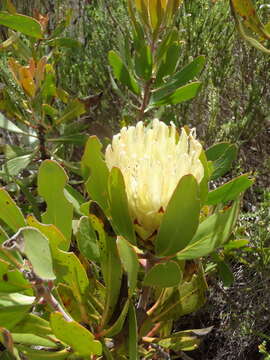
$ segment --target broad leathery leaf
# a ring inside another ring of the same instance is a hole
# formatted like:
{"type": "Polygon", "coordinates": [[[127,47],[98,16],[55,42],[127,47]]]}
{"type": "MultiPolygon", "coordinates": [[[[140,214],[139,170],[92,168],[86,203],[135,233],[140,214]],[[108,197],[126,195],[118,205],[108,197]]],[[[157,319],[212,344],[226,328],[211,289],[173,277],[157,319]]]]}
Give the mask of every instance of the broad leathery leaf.
{"type": "Polygon", "coordinates": [[[62,282],[70,286],[77,301],[80,303],[85,294],[89,287],[89,282],[87,274],[85,269],[78,258],[74,253],[62,251],[61,249],[67,248],[67,243],[65,238],[61,232],[53,225],[47,225],[39,223],[33,216],[29,216],[27,219],[29,225],[38,229],[48,238],[52,254],[53,267],[57,276],[57,282],[62,282]]]}
{"type": "Polygon", "coordinates": [[[68,243],[66,239],[62,233],[55,225],[49,224],[43,224],[38,221],[34,216],[30,215],[26,218],[28,225],[37,229],[46,236],[46,238],[49,240],[50,246],[53,252],[56,249],[67,250],[69,246],[69,241],[68,243]]]}
{"type": "Polygon", "coordinates": [[[116,242],[120,259],[124,269],[127,273],[128,277],[129,295],[131,298],[137,286],[137,279],[139,268],[139,263],[137,255],[134,249],[128,241],[123,238],[124,237],[118,236],[116,242]]]}
{"type": "Polygon", "coordinates": [[[139,86],[134,78],[129,71],[127,67],[123,62],[119,54],[114,51],[110,51],[108,55],[108,59],[111,66],[112,67],[115,78],[120,81],[123,85],[127,86],[134,94],[139,95],[140,95],[140,90],[139,86]]]}
{"type": "MultiPolygon", "coordinates": [[[[180,56],[180,48],[179,44],[175,41],[168,49],[162,60],[157,72],[156,79],[154,86],[155,87],[158,85],[163,83],[163,78],[174,73],[178,61],[180,56]]],[[[176,89],[180,86],[176,86],[176,88],[174,89],[176,89]]]]}
{"type": "Polygon", "coordinates": [[[229,287],[233,284],[234,280],[234,276],[231,270],[225,261],[219,261],[217,264],[217,266],[218,274],[224,286],[225,287],[229,287]]]}
{"type": "Polygon", "coordinates": [[[186,66],[171,77],[168,83],[158,89],[153,91],[152,96],[153,100],[156,102],[167,96],[176,90],[180,87],[186,84],[196,76],[199,75],[203,68],[205,64],[205,56],[199,56],[193,60],[190,64],[186,65],[186,66]]]}
{"type": "Polygon", "coordinates": [[[91,319],[93,319],[93,316],[97,315],[98,316],[100,314],[96,314],[96,312],[93,308],[89,306],[90,302],[89,292],[87,292],[87,306],[84,302],[83,306],[79,306],[80,303],[78,303],[78,298],[74,296],[74,293],[72,288],[65,283],[58,283],[57,288],[57,292],[66,311],[70,316],[72,319],[80,323],[85,321],[85,314],[82,310],[86,305],[87,307],[87,311],[92,314],[91,315],[91,319]]]}
{"type": "Polygon", "coordinates": [[[182,102],[187,101],[193,98],[197,95],[201,88],[201,83],[199,82],[193,82],[189,84],[188,84],[177,89],[168,95],[165,96],[159,100],[155,101],[155,95],[153,94],[150,99],[150,103],[148,109],[155,107],[166,105],[175,105],[182,102]]]}
{"type": "Polygon", "coordinates": [[[108,190],[107,186],[109,171],[103,157],[102,149],[102,145],[99,140],[96,136],[91,136],[88,140],[85,148],[81,163],[82,170],[84,178],[88,180],[85,182],[86,189],[91,198],[98,203],[106,214],[108,213],[108,190]]]}
{"type": "Polygon", "coordinates": [[[242,20],[243,25],[251,30],[256,33],[259,38],[266,39],[270,39],[270,34],[265,28],[258,15],[252,2],[252,0],[231,0],[231,6],[235,16],[239,16],[242,20]]]}
{"type": "MultiPolygon", "coordinates": [[[[36,360],[45,360],[52,359],[52,356],[50,351],[48,355],[48,350],[35,350],[28,346],[22,345],[17,345],[16,347],[20,352],[21,354],[25,355],[27,359],[36,360]],[[47,357],[50,356],[49,358],[47,357]]],[[[53,360],[63,360],[72,359],[72,356],[68,350],[61,350],[59,351],[53,351],[53,360]]]]}
{"type": "Polygon", "coordinates": [[[26,134],[25,132],[18,127],[12,122],[6,118],[3,114],[0,113],[0,128],[2,128],[8,131],[20,134],[26,134]]]}
{"type": "Polygon", "coordinates": [[[85,113],[86,111],[85,104],[84,106],[83,102],[78,99],[72,99],[74,100],[70,101],[55,123],[57,125],[64,123],[77,118],[81,115],[85,113]]]}
{"type": "Polygon", "coordinates": [[[137,76],[147,81],[151,78],[152,74],[152,54],[149,45],[148,45],[144,43],[141,44],[138,39],[137,49],[136,47],[135,52],[135,71],[137,76]]]}
{"type": "Polygon", "coordinates": [[[42,38],[42,28],[40,23],[35,19],[31,17],[19,14],[12,14],[5,12],[1,11],[0,14],[0,24],[22,33],[29,36],[40,39],[42,38]]]}
{"type": "Polygon", "coordinates": [[[67,183],[68,179],[67,175],[63,168],[56,162],[52,160],[45,160],[41,165],[38,172],[38,191],[39,195],[43,197],[46,202],[47,206],[46,212],[42,216],[42,222],[49,224],[53,224],[59,228],[59,229],[64,235],[68,241],[70,241],[72,228],[73,208],[72,204],[68,201],[64,195],[64,189],[67,183]]]}
{"type": "Polygon", "coordinates": [[[216,213],[210,216],[200,224],[195,235],[192,240],[188,246],[180,251],[177,255],[177,260],[185,260],[194,259],[200,257],[205,256],[209,254],[226,242],[231,234],[237,219],[239,211],[239,201],[237,199],[231,207],[225,210],[216,213]]]}
{"type": "Polygon", "coordinates": [[[182,334],[176,337],[174,332],[174,336],[163,339],[158,342],[159,346],[163,348],[172,350],[176,352],[181,351],[191,351],[197,349],[200,343],[200,339],[195,336],[194,336],[187,334],[182,334]]]}
{"type": "Polygon", "coordinates": [[[179,251],[187,246],[192,239],[197,229],[199,222],[200,205],[199,190],[199,185],[193,175],[187,175],[181,178],[169,202],[166,210],[163,216],[159,231],[155,243],[155,252],[157,256],[168,256],[176,254],[179,251]]]}
{"type": "Polygon", "coordinates": [[[208,194],[208,184],[210,176],[210,171],[208,162],[204,151],[202,149],[202,151],[199,158],[203,166],[204,170],[204,174],[203,178],[200,183],[200,197],[201,205],[202,207],[205,203],[206,198],[207,200],[208,194]]]}
{"type": "Polygon", "coordinates": [[[82,264],[78,258],[74,253],[70,252],[65,252],[61,250],[56,249],[53,253],[54,268],[57,276],[57,281],[63,283],[67,284],[72,290],[74,296],[79,304],[83,303],[90,284],[86,271],[82,264]]]}
{"type": "MultiPolygon", "coordinates": [[[[10,263],[10,259],[6,253],[7,250],[4,250],[2,246],[1,245],[9,238],[8,234],[4,231],[2,227],[0,225],[0,259],[5,261],[9,263],[10,263]]],[[[17,251],[11,251],[12,256],[20,263],[23,264],[23,259],[19,252],[17,251]]]]}
{"type": "Polygon", "coordinates": [[[125,322],[129,307],[129,303],[130,301],[131,300],[127,299],[120,314],[118,318],[113,325],[109,328],[104,330],[104,336],[108,337],[112,337],[118,334],[119,334],[122,329],[125,322]]]}
{"type": "Polygon", "coordinates": [[[56,313],[51,313],[50,320],[51,327],[56,337],[71,347],[74,351],[76,355],[85,357],[93,355],[101,355],[102,351],[102,346],[100,342],[94,339],[94,335],[84,327],[75,321],[67,322],[64,318],[62,314],[55,312],[56,313]]]}
{"type": "Polygon", "coordinates": [[[9,192],[6,192],[4,188],[0,188],[0,219],[6,223],[13,231],[17,231],[20,228],[25,226],[26,224],[25,220],[22,213],[8,193],[9,192]]]}
{"type": "Polygon", "coordinates": [[[130,304],[128,316],[128,324],[129,328],[128,333],[128,341],[127,339],[128,345],[128,352],[129,360],[139,360],[138,353],[138,328],[137,321],[136,312],[135,308],[133,304],[130,304]]]}
{"type": "Polygon", "coordinates": [[[49,46],[62,47],[73,49],[77,49],[81,47],[82,45],[82,43],[74,39],[65,37],[57,37],[59,38],[54,38],[48,41],[47,43],[49,46]]]}
{"type": "Polygon", "coordinates": [[[199,274],[194,274],[190,280],[182,283],[178,288],[174,288],[170,296],[164,301],[162,305],[155,310],[150,316],[150,319],[155,323],[157,322],[171,320],[169,319],[178,320],[182,316],[193,312],[197,310],[205,303],[206,299],[206,295],[207,285],[202,270],[199,270],[199,274]]]}
{"type": "Polygon", "coordinates": [[[112,224],[115,231],[118,235],[122,236],[128,240],[131,244],[136,245],[136,238],[134,229],[131,217],[129,212],[127,196],[126,192],[124,179],[120,169],[115,167],[111,171],[108,180],[108,186],[109,200],[110,212],[112,219],[112,224]]]}
{"type": "Polygon", "coordinates": [[[178,41],[179,39],[179,31],[174,26],[172,29],[168,30],[168,31],[163,38],[163,39],[156,50],[156,56],[158,65],[163,58],[170,47],[173,43],[178,41]]]}
{"type": "Polygon", "coordinates": [[[224,251],[226,252],[230,252],[228,251],[239,249],[248,245],[249,241],[248,239],[235,239],[237,240],[232,240],[225,244],[224,247],[224,251]]]}
{"type": "Polygon", "coordinates": [[[208,197],[206,203],[208,205],[216,205],[220,203],[224,203],[228,201],[234,200],[243,192],[250,187],[254,183],[254,179],[249,179],[249,175],[248,174],[244,174],[226,183],[214,190],[208,193],[208,197]]]}
{"type": "Polygon", "coordinates": [[[100,260],[103,277],[106,287],[106,293],[105,306],[104,311],[102,317],[102,327],[104,327],[109,321],[117,303],[120,291],[122,279],[122,269],[121,262],[118,255],[117,250],[115,238],[108,236],[104,229],[104,225],[102,220],[91,214],[90,219],[93,227],[98,235],[98,241],[100,253],[100,260]]]}
{"type": "Polygon", "coordinates": [[[56,138],[51,138],[47,139],[48,142],[57,143],[61,143],[66,144],[64,143],[78,145],[84,146],[87,141],[88,137],[88,135],[84,133],[77,133],[77,134],[62,136],[60,136],[56,138]]]}
{"type": "Polygon", "coordinates": [[[52,330],[48,321],[36,315],[29,313],[28,315],[13,328],[13,332],[16,333],[27,333],[34,334],[40,336],[47,336],[52,334],[52,330]]]}
{"type": "Polygon", "coordinates": [[[1,259],[0,260],[0,280],[1,278],[0,287],[0,293],[10,293],[17,292],[25,290],[32,288],[31,287],[30,283],[26,280],[20,271],[11,267],[9,263],[1,259]]]}
{"type": "Polygon", "coordinates": [[[67,199],[73,206],[78,215],[82,215],[81,211],[80,210],[81,205],[85,202],[85,198],[82,196],[80,192],[73,187],[68,184],[65,186],[64,193],[64,194],[67,199]]]}
{"type": "Polygon", "coordinates": [[[15,249],[22,253],[26,255],[32,266],[33,270],[38,277],[44,280],[53,280],[56,278],[53,270],[51,253],[48,239],[41,233],[38,229],[30,227],[23,227],[11,238],[7,240],[3,243],[3,247],[7,249],[15,249]]]}
{"type": "Polygon", "coordinates": [[[143,285],[146,286],[155,286],[163,288],[169,287],[173,287],[179,285],[182,279],[182,272],[178,264],[174,261],[169,261],[165,263],[160,263],[153,266],[146,274],[143,280],[143,285]]]}
{"type": "Polygon", "coordinates": [[[229,147],[233,145],[227,142],[220,142],[208,148],[205,153],[208,160],[213,162],[217,160],[222,156],[224,155],[224,154],[229,148],[229,147]]]}
{"type": "Polygon", "coordinates": [[[24,169],[29,165],[33,158],[33,154],[28,154],[22,156],[16,157],[7,161],[2,167],[2,171],[5,171],[8,175],[12,176],[16,176],[24,169]]]}
{"type": "Polygon", "coordinates": [[[57,343],[50,340],[36,335],[37,334],[29,333],[24,333],[26,334],[20,333],[15,333],[13,329],[12,336],[13,340],[16,345],[16,343],[21,344],[34,346],[38,346],[50,348],[57,348],[59,345],[57,343]]]}
{"type": "Polygon", "coordinates": [[[89,218],[86,216],[84,216],[80,218],[76,235],[77,243],[78,243],[78,247],[82,255],[83,255],[90,261],[99,261],[100,255],[100,253],[97,241],[97,237],[94,229],[89,218]]]}
{"type": "Polygon", "coordinates": [[[231,168],[233,162],[236,158],[237,157],[238,149],[236,145],[227,143],[221,143],[213,146],[208,149],[207,148],[206,155],[208,160],[213,161],[213,165],[214,169],[213,173],[211,175],[211,180],[214,180],[226,174],[231,168]]]}
{"type": "Polygon", "coordinates": [[[20,322],[27,314],[30,310],[33,305],[36,298],[31,296],[27,296],[19,293],[12,293],[10,294],[0,294],[0,322],[1,326],[9,330],[12,330],[16,324],[20,322]]]}

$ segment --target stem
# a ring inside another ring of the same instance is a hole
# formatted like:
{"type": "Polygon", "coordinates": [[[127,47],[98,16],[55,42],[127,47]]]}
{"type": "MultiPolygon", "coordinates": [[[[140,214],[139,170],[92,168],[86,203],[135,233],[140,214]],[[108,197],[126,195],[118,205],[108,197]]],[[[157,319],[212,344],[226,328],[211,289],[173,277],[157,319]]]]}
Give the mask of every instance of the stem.
{"type": "MultiPolygon", "coordinates": [[[[144,286],[142,289],[141,296],[140,294],[139,300],[137,306],[137,310],[142,310],[146,311],[148,303],[149,297],[150,297],[151,289],[149,286],[144,286]]],[[[147,272],[152,266],[150,259],[146,259],[145,266],[145,272],[147,272]]]]}
{"type": "Polygon", "coordinates": [[[40,279],[38,279],[34,284],[33,288],[34,287],[37,293],[38,297],[43,298],[46,302],[48,304],[56,311],[60,312],[62,314],[66,321],[70,322],[74,321],[73,320],[70,316],[63,308],[53,295],[52,295],[50,290],[48,286],[40,279]]]}
{"type": "Polygon", "coordinates": [[[151,87],[152,82],[152,78],[145,83],[144,90],[144,92],[142,104],[139,110],[138,121],[139,121],[143,120],[144,116],[144,113],[146,109],[149,102],[151,87]]]}
{"type": "Polygon", "coordinates": [[[39,148],[41,156],[41,160],[51,159],[47,152],[46,147],[45,129],[43,125],[42,124],[38,124],[37,128],[38,130],[38,134],[39,144],[40,142],[39,148]]]}

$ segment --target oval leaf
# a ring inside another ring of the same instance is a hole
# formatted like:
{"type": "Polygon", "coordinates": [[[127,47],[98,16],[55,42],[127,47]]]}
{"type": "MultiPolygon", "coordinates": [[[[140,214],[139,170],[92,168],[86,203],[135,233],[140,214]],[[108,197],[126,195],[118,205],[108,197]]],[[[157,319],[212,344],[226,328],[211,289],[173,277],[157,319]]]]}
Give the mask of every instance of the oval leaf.
{"type": "Polygon", "coordinates": [[[182,273],[180,268],[178,264],[174,261],[169,261],[169,262],[157,264],[155,265],[147,272],[143,281],[143,285],[146,286],[155,286],[164,288],[169,287],[173,287],[179,285],[182,279],[182,273]]]}
{"type": "Polygon", "coordinates": [[[110,173],[108,182],[110,210],[113,226],[117,234],[122,236],[135,245],[136,241],[135,233],[132,221],[129,213],[127,195],[126,193],[124,179],[120,169],[116,168],[113,168],[110,173]]]}
{"type": "Polygon", "coordinates": [[[67,322],[64,318],[62,314],[56,312],[51,314],[50,321],[51,327],[56,337],[68,345],[74,350],[76,355],[82,356],[86,357],[92,355],[101,355],[102,351],[102,347],[100,342],[94,339],[93,334],[81,325],[75,321],[67,322]]]}
{"type": "Polygon", "coordinates": [[[127,86],[131,91],[137,95],[141,94],[140,93],[140,89],[136,81],[130,73],[127,67],[123,62],[120,56],[114,51],[110,51],[108,56],[109,62],[113,70],[114,75],[116,79],[120,81],[123,85],[127,86]]]}
{"type": "Polygon", "coordinates": [[[0,14],[0,24],[8,27],[16,31],[18,31],[26,35],[40,39],[41,37],[42,39],[42,28],[40,23],[35,19],[31,17],[19,14],[12,14],[5,12],[1,11],[0,14]]]}
{"type": "Polygon", "coordinates": [[[192,175],[187,175],[181,178],[170,200],[164,215],[162,221],[155,243],[155,251],[158,256],[167,256],[176,254],[177,252],[186,247],[193,237],[197,229],[199,223],[200,203],[200,199],[198,195],[199,191],[199,186],[192,175]]]}

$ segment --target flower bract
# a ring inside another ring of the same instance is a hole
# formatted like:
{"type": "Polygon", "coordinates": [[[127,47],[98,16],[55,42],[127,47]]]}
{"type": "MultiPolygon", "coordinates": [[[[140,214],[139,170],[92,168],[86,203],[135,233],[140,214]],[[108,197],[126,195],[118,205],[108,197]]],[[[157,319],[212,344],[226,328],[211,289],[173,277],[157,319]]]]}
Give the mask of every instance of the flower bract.
{"type": "Polygon", "coordinates": [[[156,231],[160,226],[163,214],[174,191],[178,183],[183,176],[190,174],[194,176],[199,184],[204,176],[204,169],[200,159],[202,148],[201,144],[195,139],[195,131],[191,130],[189,134],[183,127],[179,136],[174,123],[169,126],[155,118],[151,126],[145,126],[141,121],[135,126],[123,127],[119,133],[113,137],[112,144],[107,147],[105,155],[105,161],[110,171],[114,167],[118,167],[121,171],[123,175],[125,183],[130,214],[138,232],[141,237],[146,238],[156,231]]]}

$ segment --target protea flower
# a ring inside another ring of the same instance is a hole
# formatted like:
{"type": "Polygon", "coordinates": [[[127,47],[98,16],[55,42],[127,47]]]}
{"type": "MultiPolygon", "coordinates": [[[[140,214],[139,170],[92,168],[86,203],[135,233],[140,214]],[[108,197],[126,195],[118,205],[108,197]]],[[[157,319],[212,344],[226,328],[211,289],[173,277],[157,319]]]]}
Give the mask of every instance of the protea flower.
{"type": "Polygon", "coordinates": [[[118,134],[113,137],[112,145],[109,145],[106,150],[105,157],[106,163],[110,171],[113,167],[118,167],[121,171],[123,175],[125,183],[130,214],[135,225],[137,233],[144,239],[148,237],[158,229],[169,201],[180,179],[184,176],[189,174],[193,175],[199,184],[204,176],[204,168],[199,158],[202,151],[202,146],[195,138],[195,131],[193,130],[188,134],[183,127],[180,136],[177,132],[174,123],[168,126],[156,118],[150,127],[145,126],[141,121],[136,126],[124,127],[118,134]]]}

